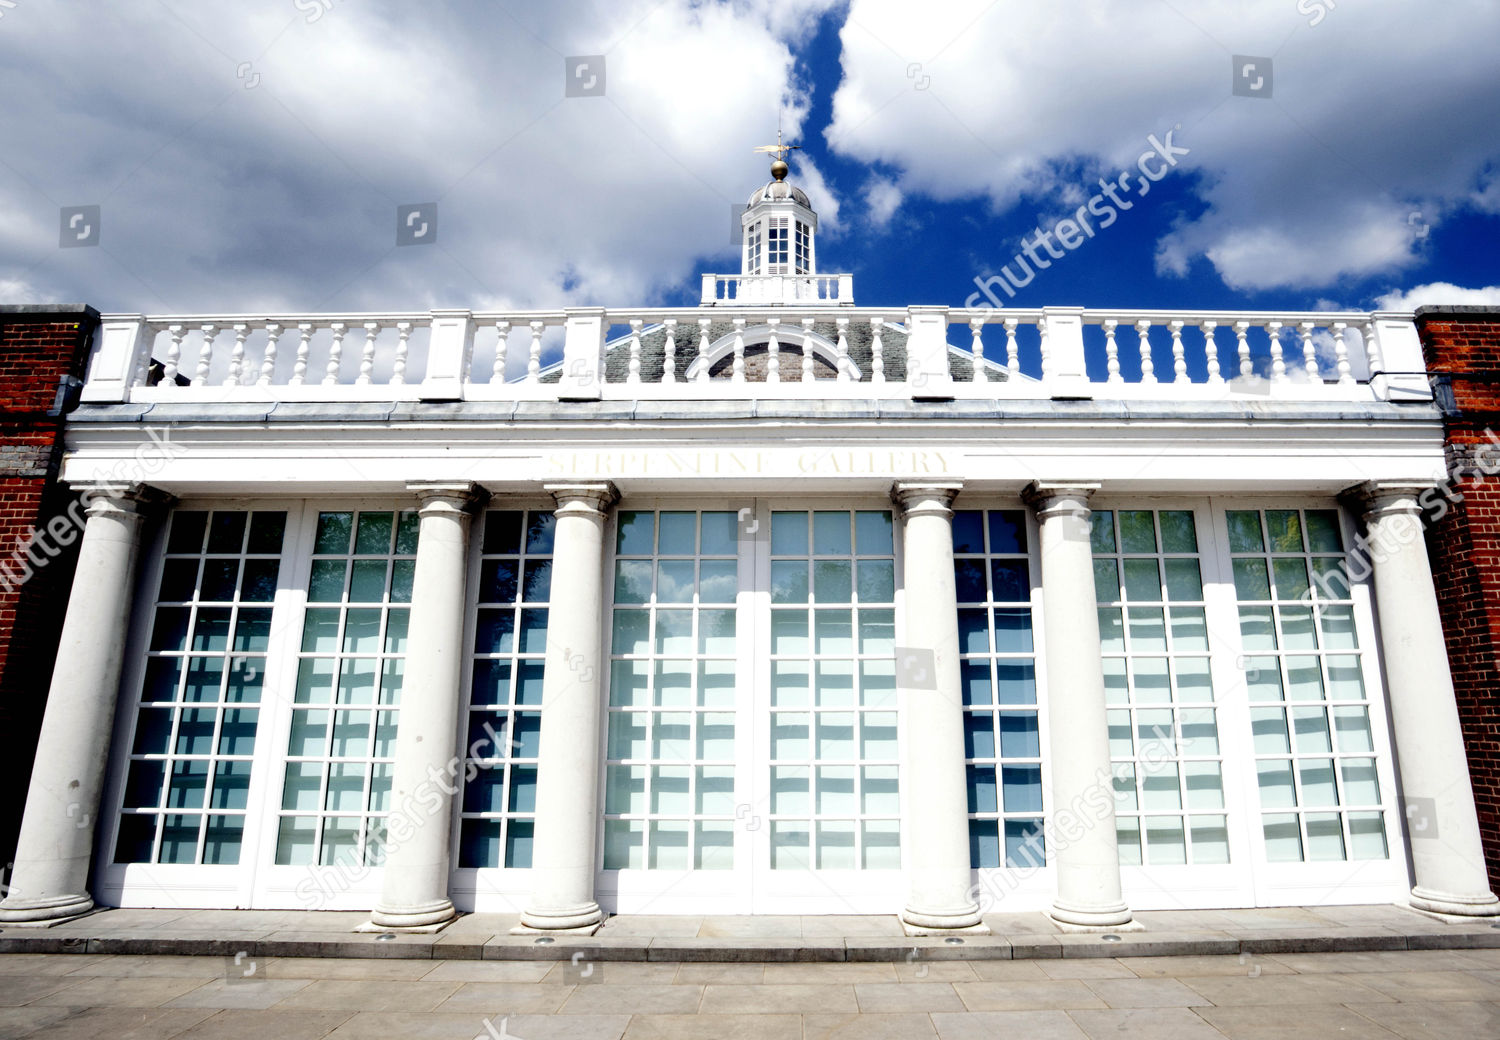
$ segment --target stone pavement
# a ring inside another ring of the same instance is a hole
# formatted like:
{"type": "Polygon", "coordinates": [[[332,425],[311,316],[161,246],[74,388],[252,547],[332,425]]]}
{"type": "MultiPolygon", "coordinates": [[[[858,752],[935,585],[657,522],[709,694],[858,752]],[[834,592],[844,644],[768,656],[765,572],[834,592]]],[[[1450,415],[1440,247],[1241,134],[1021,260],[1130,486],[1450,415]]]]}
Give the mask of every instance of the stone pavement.
{"type": "Polygon", "coordinates": [[[1064,934],[1042,913],[985,915],[992,936],[906,938],[895,916],[611,917],[595,936],[511,936],[516,915],[470,913],[435,935],[357,933],[368,914],[351,912],[112,909],[49,928],[0,927],[0,953],[40,953],[477,960],[697,961],[810,962],[1069,959],[1076,958],[1464,949],[1500,947],[1500,930],[1491,919],[1443,922],[1395,905],[1142,912],[1135,915],[1143,930],[1116,934],[1064,934]]]}
{"type": "Polygon", "coordinates": [[[720,963],[138,956],[77,953],[0,955],[0,1038],[147,1040],[313,1040],[317,1038],[452,1038],[456,1040],[874,1040],[1006,1038],[1088,1040],[1264,1040],[1311,1037],[1477,1040],[1500,1037],[1500,949],[1256,955],[815,963],[720,963]]]}

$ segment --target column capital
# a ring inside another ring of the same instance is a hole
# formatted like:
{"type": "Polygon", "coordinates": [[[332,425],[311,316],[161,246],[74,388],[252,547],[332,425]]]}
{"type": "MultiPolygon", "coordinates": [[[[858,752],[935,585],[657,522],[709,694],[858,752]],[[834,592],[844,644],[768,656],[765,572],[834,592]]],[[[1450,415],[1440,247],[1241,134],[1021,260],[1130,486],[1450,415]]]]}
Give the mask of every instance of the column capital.
{"type": "Polygon", "coordinates": [[[897,482],[891,488],[891,498],[905,517],[922,514],[939,514],[949,519],[952,515],[952,504],[964,486],[961,482],[936,482],[932,483],[910,482],[897,482]]]}
{"type": "Polygon", "coordinates": [[[89,516],[141,516],[167,508],[177,500],[171,495],[143,482],[118,483],[107,481],[82,481],[69,485],[73,490],[79,493],[89,516]]]}
{"type": "Polygon", "coordinates": [[[1403,515],[1418,517],[1425,512],[1419,500],[1423,495],[1437,486],[1436,481],[1368,481],[1345,489],[1340,495],[1340,501],[1358,514],[1366,523],[1391,516],[1403,515]]]}
{"type": "Polygon", "coordinates": [[[620,498],[619,490],[611,481],[591,483],[545,484],[542,489],[552,496],[560,508],[564,508],[573,513],[592,512],[603,517],[620,498]]]}
{"type": "Polygon", "coordinates": [[[480,507],[489,497],[488,491],[473,481],[410,481],[406,486],[408,492],[416,496],[420,504],[420,513],[455,511],[471,512],[480,507]]]}
{"type": "Polygon", "coordinates": [[[1102,486],[1098,483],[1084,482],[1052,482],[1034,481],[1023,490],[1022,497],[1042,521],[1054,516],[1070,516],[1086,520],[1092,515],[1088,504],[1092,496],[1102,486]]]}

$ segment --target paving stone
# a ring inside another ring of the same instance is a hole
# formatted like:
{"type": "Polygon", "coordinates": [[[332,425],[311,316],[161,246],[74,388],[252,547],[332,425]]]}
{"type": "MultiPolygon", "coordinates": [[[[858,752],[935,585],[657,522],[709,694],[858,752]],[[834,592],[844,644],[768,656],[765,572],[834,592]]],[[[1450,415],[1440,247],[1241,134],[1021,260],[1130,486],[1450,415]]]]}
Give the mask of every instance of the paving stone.
{"type": "MultiPolygon", "coordinates": [[[[472,1040],[487,1036],[483,1016],[470,1013],[439,1013],[389,1012],[358,1012],[328,1035],[328,1040],[452,1040],[472,1040]]],[[[514,1033],[515,1022],[513,1018],[505,1027],[506,1031],[514,1033]]],[[[498,1033],[502,1018],[493,1018],[498,1033]]],[[[529,1034],[513,1034],[532,1040],[529,1034]]],[[[610,1040],[618,1040],[618,1032],[610,1040]]]]}
{"type": "MultiPolygon", "coordinates": [[[[323,958],[311,957],[269,957],[258,960],[257,971],[271,979],[337,979],[409,981],[428,979],[440,963],[451,968],[472,963],[464,961],[444,962],[416,959],[388,960],[323,958]]],[[[448,981],[438,978],[431,981],[448,981]]]]}
{"type": "Polygon", "coordinates": [[[618,916],[609,918],[596,934],[602,937],[697,938],[703,921],[702,917],[685,917],[650,915],[618,916]]]}
{"type": "Polygon", "coordinates": [[[166,1040],[177,1036],[185,1030],[217,1013],[211,1009],[177,1009],[97,1006],[86,1009],[74,1009],[77,1013],[47,1026],[41,1036],[48,1040],[166,1040]]]}
{"type": "Polygon", "coordinates": [[[80,967],[71,974],[79,976],[141,978],[153,977],[206,980],[227,975],[224,957],[183,956],[106,955],[96,956],[90,955],[81,959],[80,967]]]}
{"type": "Polygon", "coordinates": [[[999,1038],[1014,1038],[1028,1040],[1089,1040],[1086,1034],[1064,1011],[1046,1011],[983,1012],[959,1014],[947,1013],[935,1013],[930,1016],[941,1040],[995,1040],[999,1038]]]}
{"type": "Polygon", "coordinates": [[[676,984],[656,985],[627,983],[622,985],[577,985],[561,1008],[561,1014],[691,1014],[698,1012],[702,999],[703,986],[676,984]]]}
{"type": "Polygon", "coordinates": [[[755,963],[706,963],[680,963],[674,982],[678,984],[700,984],[716,983],[739,984],[758,984],[763,983],[766,965],[755,963]]]}
{"type": "Polygon", "coordinates": [[[1477,951],[1423,950],[1422,951],[1376,951],[1336,952],[1317,954],[1287,954],[1265,955],[1260,962],[1274,961],[1299,973],[1387,972],[1436,971],[1458,971],[1485,968],[1484,962],[1476,955],[1477,951]]]}
{"type": "Polygon", "coordinates": [[[1175,979],[1112,979],[1086,979],[1085,984],[1112,1008],[1121,1009],[1189,1007],[1206,1005],[1207,1000],[1175,979]]]}
{"type": "Polygon", "coordinates": [[[1485,1001],[1500,1001],[1500,986],[1491,978],[1486,978],[1484,973],[1413,971],[1409,972],[1389,972],[1345,975],[1345,978],[1403,1002],[1485,1001]]]}
{"type": "Polygon", "coordinates": [[[896,966],[890,963],[870,962],[836,963],[770,964],[764,967],[763,982],[771,984],[808,984],[834,982],[897,982],[896,966]]]}
{"type": "MultiPolygon", "coordinates": [[[[1359,1040],[1390,1040],[1398,1035],[1376,1025],[1351,1009],[1338,1005],[1321,1006],[1300,1004],[1291,1006],[1204,1007],[1194,1012],[1230,1040],[1303,1040],[1320,1037],[1346,1037],[1359,1040]]],[[[1446,1040],[1460,1040],[1454,1036],[1446,1040]]]]}
{"type": "Polygon", "coordinates": [[[1071,980],[957,983],[952,986],[970,1011],[1003,1011],[1098,1008],[1108,1007],[1104,1001],[1080,981],[1071,980]]]}
{"type": "Polygon", "coordinates": [[[250,979],[214,979],[187,993],[168,1002],[165,1006],[225,1009],[264,1009],[269,1008],[311,984],[312,980],[254,978],[250,979]]]}
{"type": "Polygon", "coordinates": [[[1045,977],[1056,979],[1079,979],[1136,978],[1136,974],[1116,959],[1082,959],[1067,958],[1060,960],[1047,960],[1034,962],[1045,977]]]}
{"type": "Polygon", "coordinates": [[[696,937],[703,938],[802,938],[802,918],[794,916],[768,916],[738,917],[708,916],[703,918],[696,937]]]}
{"type": "Polygon", "coordinates": [[[933,982],[978,981],[982,978],[976,972],[976,966],[983,964],[1011,964],[1011,962],[928,961],[898,962],[892,966],[901,982],[933,982]]]}
{"type": "Polygon", "coordinates": [[[567,985],[509,982],[474,982],[459,984],[452,994],[436,1006],[435,1010],[446,1012],[470,1012],[489,1015],[504,1014],[555,1014],[575,988],[567,985]]]}
{"type": "Polygon", "coordinates": [[[979,981],[993,982],[1046,981],[1051,977],[1042,970],[1041,965],[1035,961],[1023,960],[1021,961],[977,961],[967,962],[971,970],[979,981]]]}
{"type": "Polygon", "coordinates": [[[563,984],[669,984],[674,981],[680,964],[676,962],[620,962],[562,961],[552,965],[542,981],[563,984]]]}
{"type": "Polygon", "coordinates": [[[286,998],[277,1006],[292,1009],[419,1012],[432,1010],[458,990],[461,984],[450,982],[335,980],[318,980],[286,998]]]}
{"type": "Polygon", "coordinates": [[[0,1006],[21,1006],[43,997],[78,985],[81,980],[65,976],[53,975],[31,976],[13,975],[5,977],[4,983],[0,985],[0,1006]]]}
{"type": "Polygon", "coordinates": [[[128,984],[124,984],[117,978],[84,978],[76,980],[65,989],[35,999],[35,1003],[53,1006],[67,1006],[97,1008],[117,1008],[121,1007],[150,1008],[158,1007],[203,985],[207,980],[200,978],[183,979],[177,978],[141,977],[130,979],[128,984]]]}
{"type": "Polygon", "coordinates": [[[179,1034],[175,1040],[301,1040],[319,1040],[352,1016],[347,1011],[323,1011],[249,1010],[231,1009],[222,1011],[179,1034]]]}
{"type": "Polygon", "coordinates": [[[1352,1009],[1374,1023],[1408,1040],[1500,1040],[1500,1005],[1489,1003],[1444,1002],[1440,1003],[1415,1002],[1405,1003],[1357,1006],[1352,1009]]]}
{"type": "Polygon", "coordinates": [[[1192,1011],[1185,1008],[1170,1007],[1166,1008],[1137,1008],[1117,1010],[1076,1010],[1068,1013],[1078,1026],[1093,1040],[1138,1038],[1142,1040],[1223,1040],[1223,1035],[1192,1011]]]}
{"type": "Polygon", "coordinates": [[[1249,977],[1184,977],[1180,981],[1218,1006],[1257,1005],[1333,1004],[1390,1001],[1390,997],[1352,981],[1350,976],[1334,974],[1290,975],[1249,977]]]}
{"type": "Polygon", "coordinates": [[[898,982],[894,983],[870,983],[856,984],[854,988],[860,1011],[866,1013],[962,1011],[965,1007],[950,983],[934,982],[898,982]]]}
{"type": "MultiPolygon", "coordinates": [[[[427,973],[420,976],[424,981],[439,982],[508,982],[537,983],[558,966],[554,962],[538,961],[488,961],[441,961],[427,967],[427,973]]],[[[392,962],[393,966],[397,963],[419,963],[415,962],[392,962]]]]}
{"type": "Polygon", "coordinates": [[[782,938],[736,939],[652,939],[648,952],[649,960],[657,961],[701,962],[706,961],[770,963],[837,962],[847,960],[844,943],[830,940],[790,940],[782,938]]]}
{"type": "Polygon", "coordinates": [[[804,1040],[916,1040],[923,1037],[936,1038],[937,1034],[928,1015],[908,1013],[863,1013],[858,1015],[810,1014],[803,1016],[804,1040]]]}
{"type": "Polygon", "coordinates": [[[0,1007],[0,1038],[7,1040],[37,1033],[42,1030],[76,1013],[75,1008],[32,1006],[28,1007],[0,1007]]]}
{"type": "Polygon", "coordinates": [[[1120,958],[1119,962],[1140,977],[1178,977],[1199,976],[1258,977],[1262,975],[1287,975],[1295,972],[1279,958],[1265,955],[1242,954],[1235,956],[1211,956],[1140,958],[1120,958]]]}
{"type": "Polygon", "coordinates": [[[804,1040],[802,1016],[791,1014],[748,1014],[731,1016],[704,1014],[700,1015],[634,1015],[624,1034],[624,1040],[722,1040],[731,1036],[737,1040],[804,1040]]]}
{"type": "Polygon", "coordinates": [[[804,916],[801,920],[801,935],[806,938],[823,937],[875,936],[901,937],[905,934],[898,918],[894,916],[804,916]]]}
{"type": "Polygon", "coordinates": [[[710,984],[705,986],[700,1012],[707,1014],[748,1014],[774,1009],[780,1012],[797,1013],[844,1012],[855,1013],[859,1010],[852,984],[798,985],[762,985],[710,984]]]}
{"type": "Polygon", "coordinates": [[[0,955],[0,976],[23,975],[35,976],[75,974],[90,965],[106,958],[87,954],[20,953],[0,955]]]}

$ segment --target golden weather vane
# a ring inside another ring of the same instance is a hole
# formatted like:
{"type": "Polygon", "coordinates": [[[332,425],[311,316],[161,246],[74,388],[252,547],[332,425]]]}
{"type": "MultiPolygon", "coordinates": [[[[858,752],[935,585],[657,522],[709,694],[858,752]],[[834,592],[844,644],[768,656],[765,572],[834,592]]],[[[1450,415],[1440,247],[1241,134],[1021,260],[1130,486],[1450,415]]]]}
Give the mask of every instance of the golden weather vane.
{"type": "Polygon", "coordinates": [[[775,179],[782,180],[787,176],[788,168],[785,159],[790,151],[800,149],[800,145],[782,143],[782,130],[778,126],[778,143],[774,145],[761,146],[753,149],[754,153],[774,154],[775,158],[771,168],[771,173],[775,179]]]}

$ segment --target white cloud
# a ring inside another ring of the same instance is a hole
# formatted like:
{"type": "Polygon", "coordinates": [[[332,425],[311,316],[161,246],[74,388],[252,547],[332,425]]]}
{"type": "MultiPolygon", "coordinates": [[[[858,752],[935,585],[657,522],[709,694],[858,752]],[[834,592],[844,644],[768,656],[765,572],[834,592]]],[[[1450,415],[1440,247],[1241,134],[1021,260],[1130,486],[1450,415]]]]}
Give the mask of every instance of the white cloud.
{"type": "MultiPolygon", "coordinates": [[[[207,5],[140,0],[87,8],[30,0],[4,22],[5,163],[0,166],[0,280],[28,276],[38,292],[116,310],[424,309],[431,306],[558,306],[571,303],[631,304],[694,287],[697,271],[731,262],[727,211],[765,177],[763,160],[750,150],[771,138],[780,111],[792,140],[800,136],[807,102],[789,44],[837,0],[667,0],[590,0],[532,5],[406,4],[385,0],[332,3],[309,23],[317,4],[207,5]],[[102,205],[101,248],[57,250],[58,206],[102,205]],[[438,201],[438,244],[395,249],[396,205],[438,201]],[[605,55],[605,96],[564,99],[564,55],[605,55]]],[[[837,200],[830,195],[819,211],[837,225],[837,200]]]]}
{"type": "Polygon", "coordinates": [[[864,186],[863,197],[872,223],[878,227],[887,226],[904,199],[903,193],[894,181],[880,176],[873,176],[864,186]]]}
{"type": "Polygon", "coordinates": [[[1387,311],[1411,311],[1423,306],[1441,305],[1460,306],[1500,306],[1500,286],[1477,288],[1464,288],[1447,282],[1437,282],[1385,294],[1376,300],[1376,309],[1387,311]]]}
{"type": "Polygon", "coordinates": [[[894,167],[900,189],[944,199],[987,197],[1002,211],[1027,197],[1046,207],[1066,199],[1068,189],[1134,167],[1148,139],[1180,125],[1176,144],[1192,149],[1175,178],[1193,178],[1200,204],[1160,233],[1158,266],[1165,273],[1184,274],[1196,259],[1207,258],[1227,285],[1243,290],[1316,287],[1410,267],[1421,259],[1421,242],[1407,218],[1418,209],[1430,224],[1470,199],[1479,172],[1500,153],[1496,134],[1474,116],[1476,104],[1500,92],[1500,65],[1472,40],[1500,37],[1500,7],[1489,0],[1463,0],[1438,6],[1418,0],[1329,7],[1316,28],[1291,0],[1198,4],[1127,4],[1080,0],[1060,16],[1058,4],[996,5],[987,0],[955,0],[914,11],[900,0],[854,0],[841,35],[843,75],[826,139],[841,154],[894,167]],[[1271,99],[1230,96],[1233,55],[1275,55],[1271,99]]]}
{"type": "Polygon", "coordinates": [[[839,199],[827,183],[823,175],[810,157],[800,153],[793,153],[790,162],[792,169],[789,179],[807,193],[813,209],[818,214],[819,231],[835,236],[842,232],[843,226],[840,221],[841,204],[839,199]]]}

